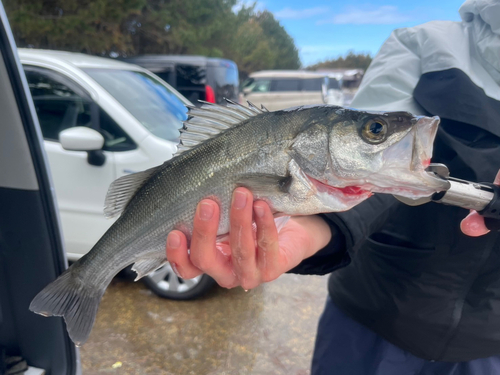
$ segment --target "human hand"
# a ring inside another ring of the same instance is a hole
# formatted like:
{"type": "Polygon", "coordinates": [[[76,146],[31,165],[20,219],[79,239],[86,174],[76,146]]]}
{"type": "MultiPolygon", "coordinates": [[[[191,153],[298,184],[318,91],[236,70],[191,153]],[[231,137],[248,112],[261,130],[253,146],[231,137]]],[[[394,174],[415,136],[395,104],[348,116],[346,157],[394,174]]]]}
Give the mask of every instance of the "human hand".
{"type": "MultiPolygon", "coordinates": [[[[467,217],[463,219],[460,226],[463,233],[467,235],[475,237],[484,235],[490,231],[485,225],[484,218],[475,211],[471,209],[471,211],[467,217]]],[[[500,186],[500,169],[497,174],[493,183],[500,186]]]]}
{"type": "Polygon", "coordinates": [[[253,194],[247,188],[237,188],[234,192],[230,212],[230,232],[227,242],[216,243],[217,231],[219,220],[219,205],[215,202],[206,198],[198,204],[194,220],[194,227],[189,251],[186,237],[182,232],[175,230],[167,236],[167,258],[175,271],[182,278],[189,279],[204,273],[215,279],[219,285],[229,288],[241,286],[246,290],[254,288],[262,283],[272,281],[301,262],[328,244],[331,238],[331,232],[327,223],[318,216],[304,216],[290,219],[278,234],[271,209],[264,201],[253,201],[253,194]],[[251,227],[254,220],[257,227],[256,231],[251,227]]]}

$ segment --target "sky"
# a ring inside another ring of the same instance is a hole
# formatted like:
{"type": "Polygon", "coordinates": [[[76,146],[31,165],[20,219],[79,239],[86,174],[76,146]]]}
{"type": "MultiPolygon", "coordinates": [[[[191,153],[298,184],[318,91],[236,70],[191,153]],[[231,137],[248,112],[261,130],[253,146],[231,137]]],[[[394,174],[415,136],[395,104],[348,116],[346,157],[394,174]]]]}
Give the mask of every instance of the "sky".
{"type": "MultiPolygon", "coordinates": [[[[299,0],[257,0],[256,5],[256,10],[262,10],[266,9],[272,12],[293,39],[299,50],[301,60],[304,67],[331,58],[346,54],[350,50],[357,52],[367,52],[374,56],[394,28],[409,27],[433,20],[447,20],[460,21],[458,10],[464,0],[408,0],[404,1],[382,0],[307,1],[299,0]]],[[[249,0],[241,0],[244,4],[248,5],[256,2],[249,0]]]]}

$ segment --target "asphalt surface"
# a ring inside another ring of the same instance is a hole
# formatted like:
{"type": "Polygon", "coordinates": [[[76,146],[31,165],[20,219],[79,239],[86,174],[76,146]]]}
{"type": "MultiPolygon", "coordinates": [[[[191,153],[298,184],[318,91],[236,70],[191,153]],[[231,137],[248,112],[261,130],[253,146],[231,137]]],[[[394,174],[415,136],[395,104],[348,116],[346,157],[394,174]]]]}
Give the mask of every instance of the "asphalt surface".
{"type": "Polygon", "coordinates": [[[168,301],[153,294],[140,282],[135,283],[123,278],[115,278],[104,295],[90,339],[81,349],[83,375],[97,374],[240,375],[308,375],[317,323],[325,302],[327,277],[284,275],[277,280],[247,292],[240,288],[229,290],[217,287],[201,299],[193,301],[168,301]]]}

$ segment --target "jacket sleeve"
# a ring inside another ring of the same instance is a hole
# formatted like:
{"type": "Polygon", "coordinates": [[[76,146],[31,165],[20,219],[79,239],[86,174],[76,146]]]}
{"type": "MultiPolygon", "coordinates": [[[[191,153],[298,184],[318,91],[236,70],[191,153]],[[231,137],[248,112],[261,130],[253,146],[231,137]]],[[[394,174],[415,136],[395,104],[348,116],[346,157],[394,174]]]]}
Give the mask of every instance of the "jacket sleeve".
{"type": "Polygon", "coordinates": [[[338,213],[322,214],[322,216],[329,225],[332,232],[332,238],[329,244],[311,257],[305,260],[288,272],[299,274],[314,274],[321,275],[333,272],[335,270],[347,266],[350,262],[352,256],[354,256],[357,249],[364,241],[368,237],[382,226],[391,213],[395,211],[397,207],[400,203],[391,195],[381,194],[377,194],[348,211],[338,213]]]}
{"type": "Polygon", "coordinates": [[[411,29],[400,29],[393,31],[373,60],[365,74],[359,89],[350,106],[354,108],[369,110],[383,110],[408,111],[415,114],[424,114],[424,110],[417,104],[413,97],[413,92],[422,74],[419,47],[418,34],[415,30],[411,29]]]}

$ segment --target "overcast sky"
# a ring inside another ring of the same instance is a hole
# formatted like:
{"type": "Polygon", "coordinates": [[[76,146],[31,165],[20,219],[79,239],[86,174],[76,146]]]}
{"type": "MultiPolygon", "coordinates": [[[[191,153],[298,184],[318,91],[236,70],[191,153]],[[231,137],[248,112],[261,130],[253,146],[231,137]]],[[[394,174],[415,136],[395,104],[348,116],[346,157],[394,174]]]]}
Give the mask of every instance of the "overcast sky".
{"type": "MultiPolygon", "coordinates": [[[[414,1],[372,0],[368,2],[361,0],[328,1],[278,0],[259,0],[256,5],[258,10],[266,9],[272,12],[293,38],[300,52],[301,61],[305,66],[343,54],[352,49],[357,52],[368,52],[374,55],[391,32],[396,28],[412,26],[433,20],[449,20],[456,21],[460,20],[458,9],[464,0],[418,0],[414,1]]],[[[244,1],[249,5],[255,1],[244,1]]]]}

